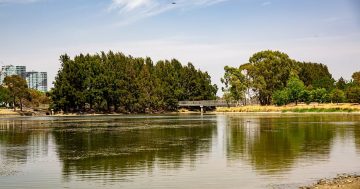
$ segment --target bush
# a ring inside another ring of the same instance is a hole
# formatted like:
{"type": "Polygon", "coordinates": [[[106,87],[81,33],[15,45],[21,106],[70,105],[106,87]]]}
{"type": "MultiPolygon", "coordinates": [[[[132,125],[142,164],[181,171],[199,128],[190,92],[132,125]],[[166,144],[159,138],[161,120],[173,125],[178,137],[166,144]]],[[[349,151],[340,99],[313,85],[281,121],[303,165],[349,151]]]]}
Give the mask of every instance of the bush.
{"type": "Polygon", "coordinates": [[[303,90],[300,94],[300,101],[307,103],[305,104],[310,104],[311,102],[311,92],[307,90],[303,90]]]}
{"type": "Polygon", "coordinates": [[[316,89],[311,91],[310,93],[311,95],[310,94],[311,98],[311,101],[321,103],[327,102],[329,101],[329,97],[327,93],[326,89],[322,88],[318,89],[316,89]]]}
{"type": "Polygon", "coordinates": [[[330,94],[330,98],[332,102],[339,103],[340,103],[344,102],[346,98],[345,94],[342,90],[338,89],[333,89],[330,94]]]}
{"type": "Polygon", "coordinates": [[[289,103],[289,91],[285,89],[283,90],[279,90],[274,92],[272,99],[273,97],[273,102],[275,105],[280,106],[285,105],[289,103]]]}

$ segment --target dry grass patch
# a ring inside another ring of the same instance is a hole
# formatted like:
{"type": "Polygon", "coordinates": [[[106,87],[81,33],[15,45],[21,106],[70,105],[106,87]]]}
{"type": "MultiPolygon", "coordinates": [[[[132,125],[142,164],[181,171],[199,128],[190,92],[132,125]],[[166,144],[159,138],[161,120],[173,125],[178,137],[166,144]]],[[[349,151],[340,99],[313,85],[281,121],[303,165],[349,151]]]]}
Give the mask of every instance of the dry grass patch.
{"type": "Polygon", "coordinates": [[[228,108],[226,107],[220,107],[215,110],[218,112],[360,112],[360,105],[358,104],[343,103],[339,104],[332,104],[334,103],[323,104],[313,103],[308,105],[304,104],[297,104],[299,105],[292,104],[284,106],[272,106],[274,105],[268,106],[253,105],[249,106],[231,107],[228,108]]]}

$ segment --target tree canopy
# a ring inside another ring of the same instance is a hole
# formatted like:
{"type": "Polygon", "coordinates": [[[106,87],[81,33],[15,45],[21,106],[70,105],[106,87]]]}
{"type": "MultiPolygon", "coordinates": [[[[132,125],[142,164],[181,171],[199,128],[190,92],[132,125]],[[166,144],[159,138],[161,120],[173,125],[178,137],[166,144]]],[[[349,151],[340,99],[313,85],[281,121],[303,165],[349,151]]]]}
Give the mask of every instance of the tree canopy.
{"type": "Polygon", "coordinates": [[[266,50],[256,53],[249,59],[249,63],[246,63],[238,69],[246,71],[247,75],[248,75],[251,82],[251,88],[257,93],[260,104],[267,105],[271,103],[272,98],[272,94],[277,90],[279,90],[285,87],[291,73],[297,72],[298,68],[296,62],[290,58],[287,54],[277,51],[266,50]]]}
{"type": "Polygon", "coordinates": [[[184,66],[177,59],[158,61],[155,65],[150,58],[136,58],[119,53],[115,53],[111,52],[91,55],[89,54],[84,55],[82,54],[75,56],[72,60],[67,54],[60,56],[61,67],[55,79],[54,88],[51,94],[51,98],[53,102],[52,106],[55,110],[74,111],[84,111],[88,110],[101,111],[140,112],[171,110],[177,109],[177,102],[183,100],[209,100],[216,99],[217,86],[212,84],[210,76],[207,72],[203,72],[197,69],[190,63],[184,66]]]}
{"type": "Polygon", "coordinates": [[[12,104],[13,102],[14,111],[16,108],[16,103],[19,102],[20,108],[22,112],[24,99],[28,97],[29,95],[28,91],[28,87],[25,79],[18,75],[13,75],[11,76],[6,76],[4,79],[4,83],[7,88],[8,88],[10,97],[12,98],[12,104]]]}
{"type": "Polygon", "coordinates": [[[237,68],[225,67],[225,74],[221,81],[225,84],[224,93],[226,98],[231,97],[237,100],[243,100],[245,91],[252,90],[254,95],[258,100],[261,105],[267,105],[271,104],[284,105],[290,103],[307,102],[305,103],[316,102],[320,103],[329,102],[355,102],[360,103],[360,72],[355,72],[352,76],[353,80],[348,82],[341,77],[336,83],[326,65],[320,63],[304,62],[299,62],[290,58],[287,54],[277,51],[266,50],[256,53],[250,57],[249,62],[241,65],[237,68]]]}
{"type": "Polygon", "coordinates": [[[304,82],[305,86],[310,86],[313,88],[324,88],[328,90],[332,89],[335,81],[329,71],[327,66],[323,64],[319,63],[303,62],[298,62],[300,68],[299,71],[298,75],[300,79],[304,82]]]}

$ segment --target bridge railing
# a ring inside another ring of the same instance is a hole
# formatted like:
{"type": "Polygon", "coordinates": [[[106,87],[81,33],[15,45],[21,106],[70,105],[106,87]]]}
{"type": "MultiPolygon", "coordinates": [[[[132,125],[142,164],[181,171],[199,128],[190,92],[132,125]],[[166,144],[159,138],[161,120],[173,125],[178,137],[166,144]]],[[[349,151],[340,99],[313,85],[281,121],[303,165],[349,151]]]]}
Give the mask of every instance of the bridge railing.
{"type": "Polygon", "coordinates": [[[232,101],[228,102],[224,100],[206,100],[204,101],[179,101],[178,103],[180,107],[193,106],[212,106],[221,107],[232,106],[236,106],[237,104],[237,102],[236,101],[232,101]]]}

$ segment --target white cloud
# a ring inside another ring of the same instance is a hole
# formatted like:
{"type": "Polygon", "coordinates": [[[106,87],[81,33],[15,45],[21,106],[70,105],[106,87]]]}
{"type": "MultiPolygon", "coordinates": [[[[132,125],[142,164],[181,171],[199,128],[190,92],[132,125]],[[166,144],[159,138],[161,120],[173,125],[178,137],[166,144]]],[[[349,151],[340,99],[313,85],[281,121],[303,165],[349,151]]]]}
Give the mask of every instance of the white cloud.
{"type": "Polygon", "coordinates": [[[268,6],[272,4],[272,2],[268,1],[264,2],[260,5],[264,6],[268,6]]]}
{"type": "Polygon", "coordinates": [[[109,8],[109,11],[118,11],[123,17],[122,24],[126,24],[140,19],[156,15],[172,10],[177,9],[186,9],[213,5],[219,3],[229,0],[113,0],[109,8]]]}

